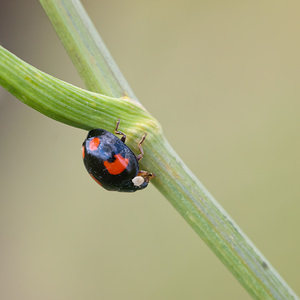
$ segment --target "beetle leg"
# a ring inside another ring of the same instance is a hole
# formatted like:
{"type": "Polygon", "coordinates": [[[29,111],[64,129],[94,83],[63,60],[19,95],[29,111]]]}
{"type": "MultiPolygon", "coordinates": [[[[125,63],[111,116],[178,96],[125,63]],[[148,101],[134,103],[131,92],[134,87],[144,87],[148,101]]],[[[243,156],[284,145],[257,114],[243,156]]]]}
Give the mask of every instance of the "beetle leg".
{"type": "Polygon", "coordinates": [[[139,172],[137,176],[140,176],[144,178],[146,182],[148,182],[157,175],[155,175],[155,174],[147,172],[148,171],[139,170],[139,172]]]}
{"type": "Polygon", "coordinates": [[[140,154],[136,156],[137,160],[139,161],[143,158],[144,152],[142,147],[142,143],[143,143],[147,135],[147,133],[145,133],[142,137],[142,138],[138,144],[138,149],[139,147],[140,154]]]}
{"type": "Polygon", "coordinates": [[[119,118],[116,124],[116,127],[114,132],[115,134],[122,135],[121,140],[124,144],[125,143],[126,137],[126,136],[123,132],[119,131],[118,132],[119,123],[120,125],[120,120],[119,118]]]}

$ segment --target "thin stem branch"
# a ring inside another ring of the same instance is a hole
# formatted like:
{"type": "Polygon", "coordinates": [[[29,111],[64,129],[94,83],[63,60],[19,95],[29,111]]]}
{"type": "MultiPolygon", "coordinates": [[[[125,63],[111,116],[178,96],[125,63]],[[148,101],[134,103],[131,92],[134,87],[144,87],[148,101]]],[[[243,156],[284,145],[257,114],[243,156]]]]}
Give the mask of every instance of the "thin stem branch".
{"type": "MultiPolygon", "coordinates": [[[[69,125],[87,130],[99,127],[109,130],[113,130],[115,122],[118,118],[122,118],[122,126],[135,127],[132,125],[141,121],[141,119],[151,127],[159,127],[158,122],[138,103],[128,98],[113,98],[100,94],[81,89],[47,74],[37,69],[18,58],[7,50],[0,46],[0,84],[22,102],[51,118],[69,125]]],[[[130,133],[134,134],[133,129],[130,133]]]]}
{"type": "Polygon", "coordinates": [[[113,97],[129,96],[132,100],[138,101],[132,90],[113,59],[104,43],[86,12],[80,1],[74,0],[39,0],[48,16],[52,24],[74,64],[85,83],[88,90],[113,97]]]}

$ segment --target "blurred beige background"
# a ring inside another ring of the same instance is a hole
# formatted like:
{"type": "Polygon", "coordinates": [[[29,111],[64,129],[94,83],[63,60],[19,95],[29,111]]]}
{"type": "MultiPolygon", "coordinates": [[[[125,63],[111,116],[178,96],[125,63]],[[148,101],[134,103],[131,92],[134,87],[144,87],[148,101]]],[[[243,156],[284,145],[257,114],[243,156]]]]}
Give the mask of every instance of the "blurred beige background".
{"type": "MultiPolygon", "coordinates": [[[[161,123],[170,142],[193,171],[299,295],[300,237],[299,233],[300,193],[299,177],[300,81],[300,34],[299,1],[107,1],[89,1],[83,3],[116,61],[138,97],[161,123]]],[[[0,299],[46,300],[117,299],[250,299],[247,293],[153,186],[144,191],[133,194],[109,193],[97,186],[86,173],[81,158],[80,148],[86,132],[56,122],[43,116],[19,102],[0,88],[1,182],[0,217],[0,299]]],[[[26,61],[50,74],[82,87],[82,83],[52,28],[38,1],[2,0],[0,12],[0,43],[26,61]]]]}

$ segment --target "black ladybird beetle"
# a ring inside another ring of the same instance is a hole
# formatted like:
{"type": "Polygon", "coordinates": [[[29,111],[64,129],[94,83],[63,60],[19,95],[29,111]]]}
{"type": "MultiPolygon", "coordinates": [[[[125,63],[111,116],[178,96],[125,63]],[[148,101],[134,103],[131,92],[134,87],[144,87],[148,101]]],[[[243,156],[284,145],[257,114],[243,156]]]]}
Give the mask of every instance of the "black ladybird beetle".
{"type": "Polygon", "coordinates": [[[113,134],[103,129],[94,129],[89,132],[82,146],[82,155],[86,169],[93,179],[104,188],[111,191],[132,192],[146,188],[150,179],[154,177],[154,174],[139,170],[139,162],[142,158],[144,153],[141,145],[146,137],[146,133],[138,144],[138,146],[140,153],[137,157],[127,145],[125,145],[126,135],[118,130],[120,120],[118,120],[114,134],[122,135],[121,139],[118,138],[113,134]]]}

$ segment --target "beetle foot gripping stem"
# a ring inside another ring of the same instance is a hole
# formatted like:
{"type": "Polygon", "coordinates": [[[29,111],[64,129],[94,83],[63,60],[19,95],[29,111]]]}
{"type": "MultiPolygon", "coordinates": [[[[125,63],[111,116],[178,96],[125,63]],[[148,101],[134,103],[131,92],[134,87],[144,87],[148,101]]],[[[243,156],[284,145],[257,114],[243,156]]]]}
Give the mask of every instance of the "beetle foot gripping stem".
{"type": "Polygon", "coordinates": [[[152,178],[156,177],[156,175],[152,173],[146,172],[148,171],[139,170],[139,172],[137,176],[139,176],[143,177],[146,182],[149,183],[149,182],[152,178]]]}

